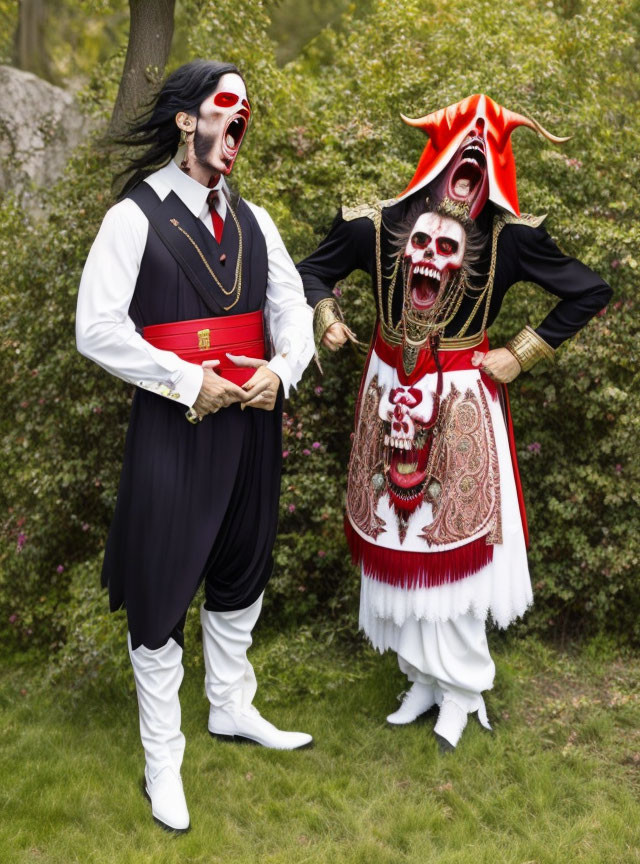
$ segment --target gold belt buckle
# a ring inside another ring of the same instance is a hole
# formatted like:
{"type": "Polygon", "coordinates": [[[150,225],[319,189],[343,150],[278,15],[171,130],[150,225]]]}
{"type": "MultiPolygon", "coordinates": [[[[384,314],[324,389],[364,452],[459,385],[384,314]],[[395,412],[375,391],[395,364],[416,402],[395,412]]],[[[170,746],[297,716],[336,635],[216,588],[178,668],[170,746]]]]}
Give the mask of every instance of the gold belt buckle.
{"type": "Polygon", "coordinates": [[[205,350],[211,348],[210,341],[210,329],[205,329],[197,331],[198,341],[198,348],[201,350],[205,350]]]}

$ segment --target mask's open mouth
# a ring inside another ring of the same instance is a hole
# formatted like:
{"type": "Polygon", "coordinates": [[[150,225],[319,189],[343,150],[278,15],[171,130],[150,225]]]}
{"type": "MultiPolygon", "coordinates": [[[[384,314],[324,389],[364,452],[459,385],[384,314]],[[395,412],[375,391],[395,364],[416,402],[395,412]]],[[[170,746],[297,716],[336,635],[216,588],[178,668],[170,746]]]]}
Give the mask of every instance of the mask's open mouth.
{"type": "Polygon", "coordinates": [[[388,488],[390,497],[397,509],[413,512],[422,503],[426,481],[427,467],[430,444],[425,435],[419,433],[413,440],[396,438],[388,435],[385,436],[385,463],[387,467],[388,488]]]}
{"type": "Polygon", "coordinates": [[[479,191],[485,176],[487,166],[484,141],[477,137],[465,144],[458,156],[456,163],[450,175],[448,194],[450,198],[471,203],[479,191]]]}
{"type": "Polygon", "coordinates": [[[426,311],[432,308],[437,301],[440,294],[444,289],[447,277],[427,262],[411,266],[409,277],[409,285],[412,304],[418,311],[426,311]]]}
{"type": "Polygon", "coordinates": [[[222,139],[222,150],[224,159],[228,163],[233,163],[236,157],[248,125],[248,120],[243,113],[239,113],[232,116],[225,127],[222,139]]]}

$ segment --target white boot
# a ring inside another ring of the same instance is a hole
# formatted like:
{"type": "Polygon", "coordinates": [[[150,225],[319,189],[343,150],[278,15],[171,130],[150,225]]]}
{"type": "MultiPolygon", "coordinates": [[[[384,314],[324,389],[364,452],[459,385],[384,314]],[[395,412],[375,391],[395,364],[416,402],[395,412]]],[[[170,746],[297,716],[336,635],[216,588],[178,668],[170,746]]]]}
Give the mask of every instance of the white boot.
{"type": "Polygon", "coordinates": [[[228,740],[250,741],[272,749],[292,750],[308,746],[313,742],[312,736],[305,733],[282,731],[264,719],[251,703],[258,687],[253,669],[245,654],[252,643],[252,630],[259,616],[262,604],[262,596],[246,609],[227,612],[209,612],[202,605],[200,614],[203,637],[203,649],[206,669],[205,690],[211,706],[208,724],[208,730],[212,736],[228,740]]]}
{"type": "Polygon", "coordinates": [[[188,830],[190,822],[180,774],[180,770],[186,741],[180,730],[181,714],[178,692],[183,676],[182,649],[171,637],[162,648],[151,650],[142,645],[132,651],[130,634],[128,640],[129,652],[133,668],[139,709],[140,733],[145,755],[144,791],[151,803],[153,818],[164,828],[178,833],[188,830]]]}
{"type": "Polygon", "coordinates": [[[416,719],[426,712],[436,704],[434,690],[431,685],[416,681],[404,696],[402,703],[399,709],[387,716],[387,723],[394,725],[404,725],[413,723],[416,719]]]}
{"type": "Polygon", "coordinates": [[[441,752],[450,752],[456,747],[467,724],[468,715],[466,711],[445,695],[434,730],[439,746],[441,752]]]}

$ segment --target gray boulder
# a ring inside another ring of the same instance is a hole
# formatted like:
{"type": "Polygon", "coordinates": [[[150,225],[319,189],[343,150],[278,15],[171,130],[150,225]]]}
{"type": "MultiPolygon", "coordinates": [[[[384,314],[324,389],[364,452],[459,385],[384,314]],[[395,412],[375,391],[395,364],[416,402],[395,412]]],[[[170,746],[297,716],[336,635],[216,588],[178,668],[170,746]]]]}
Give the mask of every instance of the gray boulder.
{"type": "Polygon", "coordinates": [[[83,117],[72,95],[63,89],[54,86],[34,75],[9,66],[0,66],[0,194],[14,192],[28,211],[37,217],[42,211],[37,191],[39,187],[49,186],[59,178],[71,152],[89,132],[90,125],[83,117]]]}

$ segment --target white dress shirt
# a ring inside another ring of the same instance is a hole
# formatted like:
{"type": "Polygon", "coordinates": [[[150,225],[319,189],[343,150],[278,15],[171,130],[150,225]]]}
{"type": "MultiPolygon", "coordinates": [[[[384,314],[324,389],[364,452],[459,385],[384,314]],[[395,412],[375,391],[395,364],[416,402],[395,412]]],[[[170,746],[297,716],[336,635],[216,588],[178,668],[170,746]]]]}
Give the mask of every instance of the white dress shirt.
{"type": "MultiPolygon", "coordinates": [[[[172,352],[156,348],[142,338],[128,314],[147,240],[149,221],[132,199],[122,199],[107,212],[86,261],[79,289],[76,319],[76,338],[79,351],[119,378],[192,407],[197,398],[203,382],[203,367],[185,361],[172,352]]],[[[312,310],[306,302],[300,277],[271,218],[263,208],[246,201],[265,237],[268,259],[268,273],[265,315],[276,353],[267,365],[281,378],[286,397],[291,386],[297,385],[314,352],[312,310]]],[[[173,161],[145,179],[162,200],[173,190],[196,218],[201,219],[213,235],[212,219],[206,199],[211,190],[190,177],[173,161]]],[[[221,193],[215,206],[224,220],[227,207],[225,196],[221,193]]]]}

